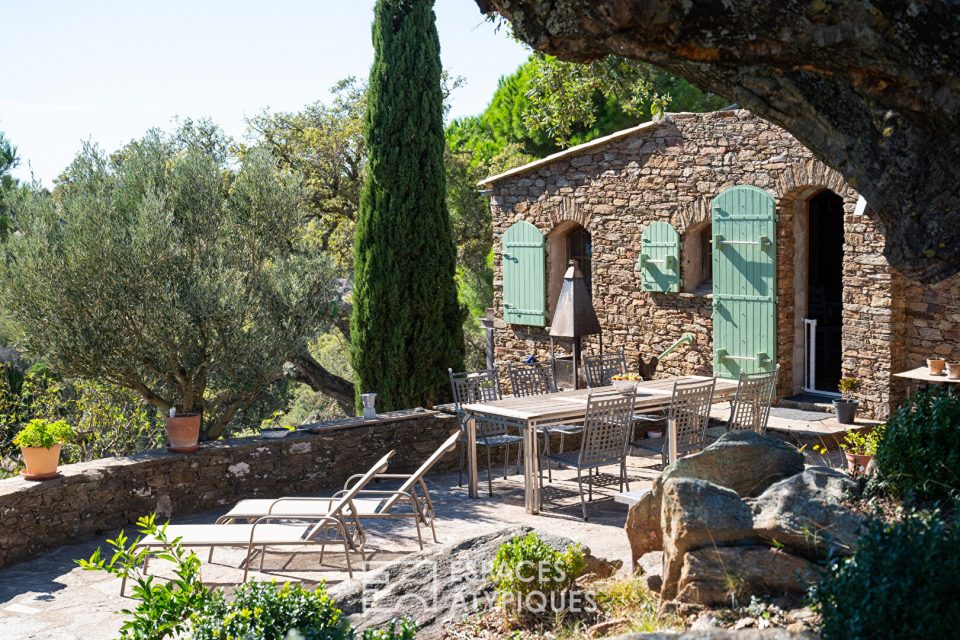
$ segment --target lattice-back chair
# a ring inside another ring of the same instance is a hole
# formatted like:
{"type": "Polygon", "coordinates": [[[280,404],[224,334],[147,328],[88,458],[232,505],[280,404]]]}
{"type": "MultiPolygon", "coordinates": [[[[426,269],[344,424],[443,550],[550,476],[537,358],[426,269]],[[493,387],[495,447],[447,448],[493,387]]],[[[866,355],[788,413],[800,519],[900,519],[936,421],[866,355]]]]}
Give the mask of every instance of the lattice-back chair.
{"type": "Polygon", "coordinates": [[[612,376],[626,373],[627,371],[624,349],[622,347],[618,350],[598,355],[583,354],[582,363],[585,379],[588,387],[593,388],[608,386],[612,385],[612,376]]]}
{"type": "MultiPolygon", "coordinates": [[[[462,486],[467,444],[467,416],[461,407],[466,404],[490,402],[502,399],[497,372],[493,369],[471,372],[454,373],[452,369],[448,369],[457,417],[463,440],[461,448],[460,469],[458,484],[462,486]]],[[[517,452],[517,465],[519,469],[523,440],[522,436],[511,433],[507,425],[479,419],[476,422],[476,445],[486,449],[488,484],[488,492],[492,497],[491,448],[505,446],[504,461],[504,478],[507,478],[510,445],[516,443],[518,447],[517,452]]]]}
{"type": "Polygon", "coordinates": [[[621,493],[625,485],[629,491],[629,483],[626,472],[626,452],[627,438],[632,428],[636,389],[625,392],[607,392],[589,395],[584,420],[584,430],[580,450],[575,452],[551,454],[548,458],[577,469],[577,479],[584,521],[587,520],[586,503],[584,496],[582,471],[587,470],[588,497],[592,502],[592,470],[614,464],[619,464],[620,482],[621,493]]]}
{"type": "MultiPolygon", "coordinates": [[[[674,383],[672,399],[667,415],[668,428],[676,434],[676,454],[678,458],[700,451],[706,446],[708,426],[713,395],[717,379],[712,378],[704,381],[679,381],[674,383]]],[[[668,443],[665,443],[664,452],[666,458],[668,451],[668,443]]]]}
{"type": "MultiPolygon", "coordinates": [[[[544,363],[511,363],[507,365],[513,395],[519,397],[526,397],[558,392],[556,386],[551,365],[544,363]]],[[[559,424],[541,427],[539,430],[544,439],[544,446],[540,452],[541,458],[550,456],[550,442],[552,434],[560,434],[560,452],[564,451],[564,444],[565,436],[579,433],[583,431],[582,425],[571,425],[559,424]]],[[[547,464],[548,478],[552,483],[552,466],[547,464]]]]}
{"type": "Polygon", "coordinates": [[[548,363],[508,363],[508,372],[512,394],[518,397],[536,396],[556,392],[557,388],[554,380],[552,368],[548,363]]]}
{"type": "Polygon", "coordinates": [[[731,407],[731,412],[726,426],[728,431],[751,430],[761,434],[765,432],[770,412],[771,405],[775,395],[780,367],[779,363],[774,371],[752,374],[740,373],[736,394],[731,407]]]}

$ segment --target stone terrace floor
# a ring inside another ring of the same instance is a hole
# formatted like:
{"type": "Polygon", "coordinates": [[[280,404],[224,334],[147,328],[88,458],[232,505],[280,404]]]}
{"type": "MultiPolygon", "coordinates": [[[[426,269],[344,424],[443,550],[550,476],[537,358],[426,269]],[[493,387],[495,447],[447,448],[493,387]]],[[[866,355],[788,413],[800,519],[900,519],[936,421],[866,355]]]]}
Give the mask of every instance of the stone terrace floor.
{"type": "MultiPolygon", "coordinates": [[[[607,468],[594,492],[594,502],[588,504],[589,523],[582,521],[574,471],[554,471],[554,483],[547,488],[544,513],[534,517],[524,511],[522,476],[494,477],[494,497],[487,497],[484,469],[481,465],[481,498],[470,501],[464,488],[457,487],[457,473],[436,474],[427,479],[437,512],[437,534],[441,544],[451,543],[509,526],[529,525],[546,532],[568,537],[587,545],[596,556],[624,561],[625,572],[630,560],[629,546],[622,529],[628,508],[612,500],[618,489],[615,467],[607,468]]],[[[87,557],[112,534],[62,547],[46,555],[0,570],[0,640],[98,640],[116,637],[122,618],[115,611],[136,605],[134,600],[119,597],[120,581],[103,573],[82,571],[73,561],[87,557]]],[[[324,566],[320,568],[316,551],[294,556],[281,552],[267,554],[263,573],[251,571],[251,579],[303,582],[310,585],[324,579],[331,585],[347,578],[342,554],[332,545],[326,554],[324,566]]],[[[410,519],[378,521],[366,524],[368,559],[372,567],[417,550],[416,534],[410,519]]],[[[246,550],[222,549],[215,551],[213,564],[204,563],[203,577],[206,583],[231,588],[243,578],[239,568],[246,550]]],[[[630,457],[628,467],[631,491],[649,488],[659,471],[659,457],[630,457]]],[[[175,523],[212,523],[220,513],[209,513],[187,518],[174,518],[175,523]]],[[[159,562],[151,563],[151,573],[170,576],[169,567],[159,562]]],[[[781,425],[803,430],[802,420],[777,419],[781,425]]],[[[807,449],[808,463],[820,465],[823,461],[807,449]]],[[[426,548],[435,544],[425,532],[426,548]]],[[[206,550],[197,550],[201,558],[206,558],[206,550]]],[[[839,464],[835,454],[830,462],[839,464]]]]}

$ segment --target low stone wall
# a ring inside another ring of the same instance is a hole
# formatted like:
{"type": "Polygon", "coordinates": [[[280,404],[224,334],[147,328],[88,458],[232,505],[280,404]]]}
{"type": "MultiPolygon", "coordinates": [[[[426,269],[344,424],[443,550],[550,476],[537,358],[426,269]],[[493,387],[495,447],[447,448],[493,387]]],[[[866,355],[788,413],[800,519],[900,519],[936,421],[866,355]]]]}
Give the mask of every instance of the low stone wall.
{"type": "MultiPolygon", "coordinates": [[[[431,411],[406,411],[383,415],[375,421],[352,419],[308,425],[280,439],[254,437],[210,442],[193,454],[175,454],[159,449],[128,457],[109,458],[61,467],[61,477],[40,483],[14,478],[0,481],[0,567],[19,562],[47,549],[128,526],[144,515],[155,511],[162,518],[179,517],[225,507],[245,498],[308,494],[341,487],[348,476],[365,471],[389,450],[397,450],[390,467],[390,472],[413,472],[457,427],[455,417],[431,411]]],[[[434,471],[456,469],[460,457],[456,450],[440,460],[434,471]]]]}

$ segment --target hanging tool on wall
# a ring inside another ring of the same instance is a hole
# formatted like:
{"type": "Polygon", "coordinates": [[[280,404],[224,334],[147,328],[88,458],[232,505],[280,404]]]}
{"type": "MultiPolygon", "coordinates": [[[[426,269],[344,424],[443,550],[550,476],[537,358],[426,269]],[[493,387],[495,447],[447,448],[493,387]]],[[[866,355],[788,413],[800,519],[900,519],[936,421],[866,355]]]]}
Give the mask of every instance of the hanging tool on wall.
{"type": "Polygon", "coordinates": [[[639,365],[639,374],[646,380],[651,380],[654,378],[659,362],[674,351],[680,346],[686,344],[692,344],[694,340],[694,336],[689,333],[685,333],[669,347],[656,356],[652,356],[649,361],[644,361],[642,355],[638,357],[639,365]]]}

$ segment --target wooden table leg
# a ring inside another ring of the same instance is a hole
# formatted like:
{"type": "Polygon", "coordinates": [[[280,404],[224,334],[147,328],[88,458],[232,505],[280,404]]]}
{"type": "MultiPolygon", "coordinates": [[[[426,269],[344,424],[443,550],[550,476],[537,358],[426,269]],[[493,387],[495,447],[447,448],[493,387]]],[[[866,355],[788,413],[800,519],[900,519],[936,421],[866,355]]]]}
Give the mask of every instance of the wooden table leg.
{"type": "Polygon", "coordinates": [[[539,447],[539,441],[536,424],[531,422],[523,426],[524,440],[524,480],[526,512],[535,515],[540,513],[539,447]]]}
{"type": "Polygon", "coordinates": [[[476,419],[471,415],[467,421],[467,450],[466,454],[468,463],[468,489],[469,497],[474,498],[478,498],[478,483],[477,460],[476,431],[476,419]]]}

